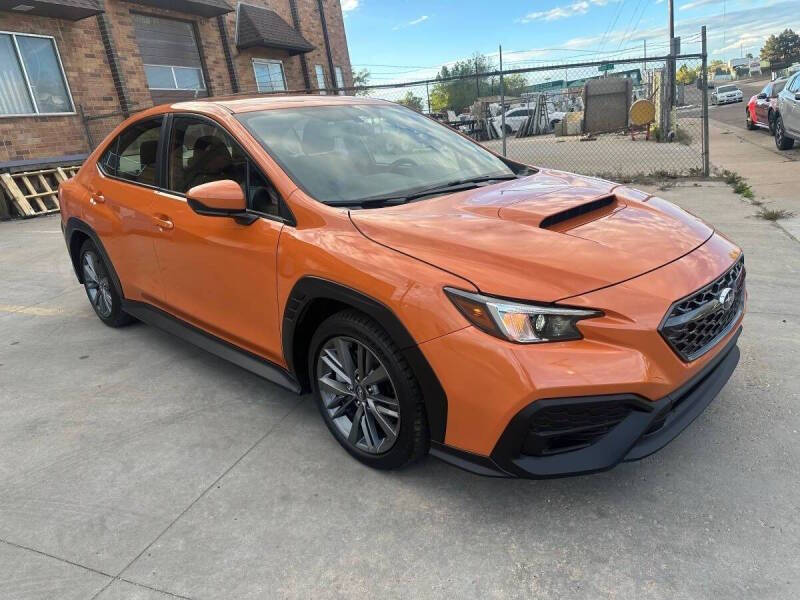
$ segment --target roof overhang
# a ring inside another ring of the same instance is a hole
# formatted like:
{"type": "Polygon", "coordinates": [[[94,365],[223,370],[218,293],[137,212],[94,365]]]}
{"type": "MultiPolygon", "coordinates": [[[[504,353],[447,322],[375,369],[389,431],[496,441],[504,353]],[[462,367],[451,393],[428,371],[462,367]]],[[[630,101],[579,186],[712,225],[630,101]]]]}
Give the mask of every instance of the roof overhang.
{"type": "MultiPolygon", "coordinates": [[[[205,17],[213,17],[225,14],[234,11],[233,7],[225,0],[172,0],[168,3],[170,10],[205,17]]],[[[164,0],[125,0],[128,2],[158,8],[166,8],[164,0]]]]}
{"type": "Polygon", "coordinates": [[[39,16],[76,21],[104,12],[100,0],[68,0],[64,1],[50,0],[0,0],[0,11],[8,11],[13,13],[39,16]]]}
{"type": "Polygon", "coordinates": [[[290,55],[294,55],[311,51],[315,48],[298,31],[293,28],[275,12],[271,10],[242,3],[238,3],[237,8],[236,45],[239,50],[244,49],[258,47],[279,49],[285,51],[290,55]]]}

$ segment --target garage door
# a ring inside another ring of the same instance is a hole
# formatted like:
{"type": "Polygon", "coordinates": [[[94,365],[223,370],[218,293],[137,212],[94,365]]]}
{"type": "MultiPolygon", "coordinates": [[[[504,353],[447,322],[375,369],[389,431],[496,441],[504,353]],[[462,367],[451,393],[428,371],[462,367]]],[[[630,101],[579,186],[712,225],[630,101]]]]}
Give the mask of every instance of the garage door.
{"type": "Polygon", "coordinates": [[[134,19],[137,40],[153,101],[158,104],[192,99],[207,96],[207,88],[204,79],[201,60],[193,25],[189,22],[135,14],[134,19]]]}

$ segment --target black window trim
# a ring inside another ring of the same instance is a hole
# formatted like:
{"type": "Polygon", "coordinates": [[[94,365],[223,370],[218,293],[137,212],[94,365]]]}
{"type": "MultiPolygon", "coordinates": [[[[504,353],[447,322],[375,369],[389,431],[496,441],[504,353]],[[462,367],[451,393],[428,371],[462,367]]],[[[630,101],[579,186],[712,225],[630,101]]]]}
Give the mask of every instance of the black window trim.
{"type": "MultiPolygon", "coordinates": [[[[248,188],[250,176],[250,168],[256,168],[265,181],[272,183],[271,178],[267,177],[257,165],[251,154],[237,141],[235,136],[222,124],[213,119],[201,114],[186,111],[145,116],[130,123],[115,136],[111,142],[104,147],[95,165],[98,170],[104,177],[116,180],[131,185],[153,190],[157,192],[162,196],[178,201],[186,202],[186,195],[168,188],[167,175],[168,163],[168,154],[166,150],[171,136],[174,117],[190,117],[205,121],[211,125],[221,128],[238,145],[248,161],[248,166],[246,174],[248,188]],[[157,152],[156,185],[151,185],[133,181],[108,173],[102,166],[101,159],[107,152],[129,128],[146,121],[162,119],[160,128],[157,152]]],[[[296,228],[296,220],[290,208],[277,187],[273,184],[279,200],[279,211],[287,216],[273,215],[247,208],[246,212],[268,220],[279,222],[296,228]]]]}

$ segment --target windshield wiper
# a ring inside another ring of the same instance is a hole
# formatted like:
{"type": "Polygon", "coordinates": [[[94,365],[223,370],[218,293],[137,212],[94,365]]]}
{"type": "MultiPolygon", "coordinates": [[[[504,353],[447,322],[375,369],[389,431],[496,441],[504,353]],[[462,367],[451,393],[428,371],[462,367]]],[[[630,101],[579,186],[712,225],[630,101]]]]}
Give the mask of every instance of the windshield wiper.
{"type": "Polygon", "coordinates": [[[344,205],[353,205],[365,207],[370,206],[394,204],[400,204],[424,197],[429,195],[459,191],[470,189],[481,183],[492,181],[497,181],[517,179],[519,176],[512,174],[505,174],[493,176],[480,176],[472,178],[457,180],[424,188],[404,195],[392,194],[370,197],[355,201],[342,203],[344,205]]]}

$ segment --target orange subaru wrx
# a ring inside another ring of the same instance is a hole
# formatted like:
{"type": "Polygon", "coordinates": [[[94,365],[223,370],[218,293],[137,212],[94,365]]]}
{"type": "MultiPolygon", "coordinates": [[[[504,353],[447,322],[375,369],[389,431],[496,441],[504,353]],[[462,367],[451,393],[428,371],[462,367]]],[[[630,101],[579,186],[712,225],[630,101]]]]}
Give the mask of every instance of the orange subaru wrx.
{"type": "Polygon", "coordinates": [[[369,98],[306,96],[208,100],[152,108],[125,121],[94,151],[76,176],[61,187],[62,224],[74,269],[99,319],[115,328],[137,320],[156,325],[297,393],[312,392],[327,427],[347,452],[370,467],[397,468],[430,453],[461,467],[487,476],[548,477],[599,471],[654,453],[678,435],[719,393],[739,362],[737,343],[746,301],[744,261],[739,248],[704,222],[658,197],[605,181],[516,163],[405,107],[369,98]]]}

